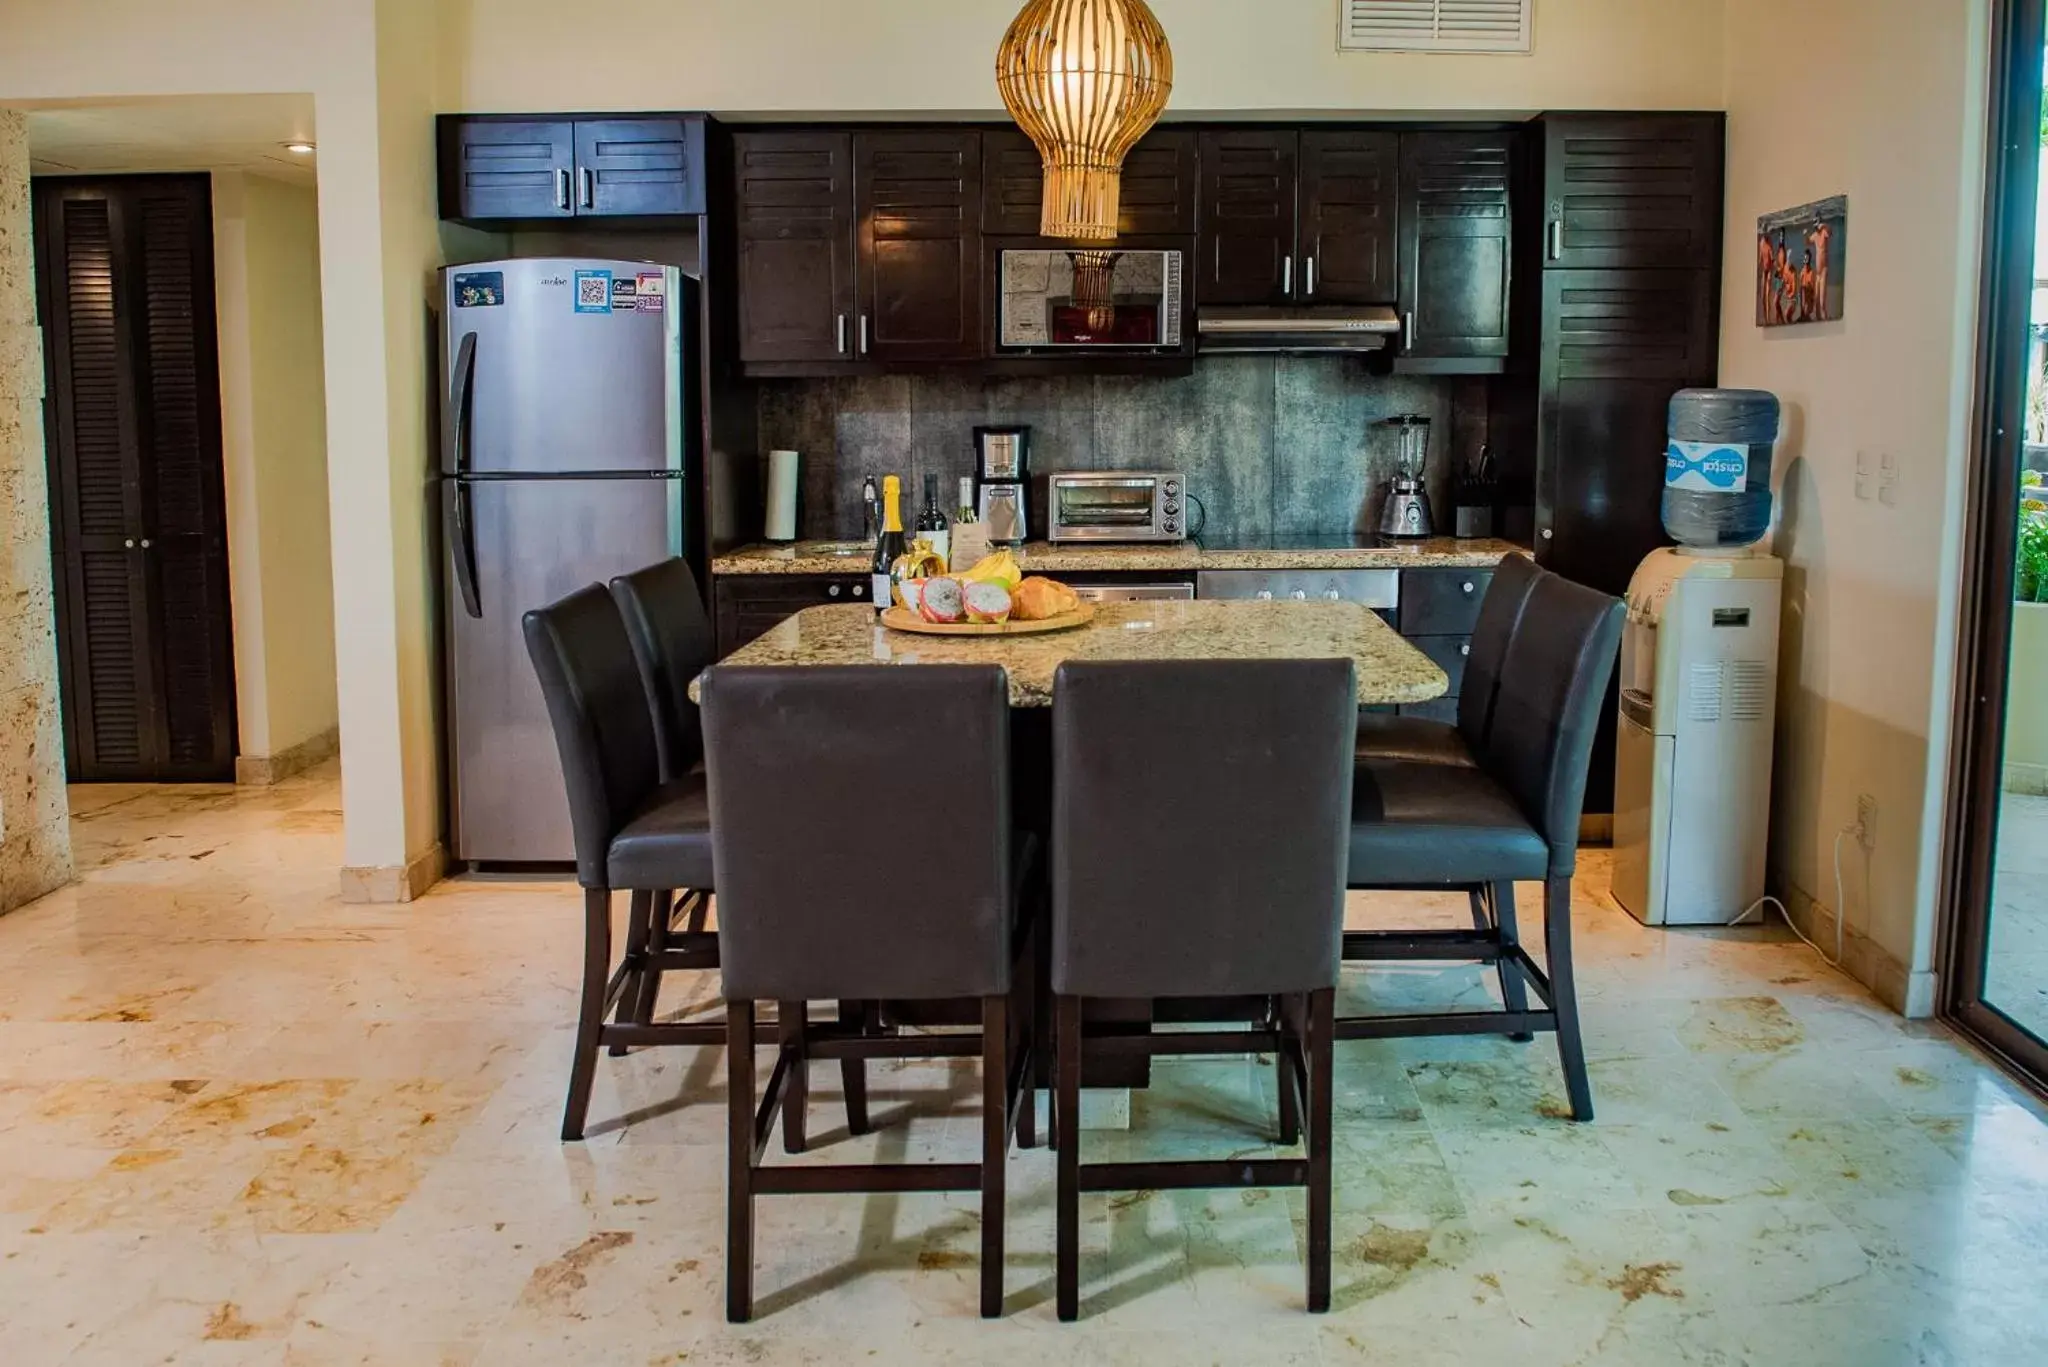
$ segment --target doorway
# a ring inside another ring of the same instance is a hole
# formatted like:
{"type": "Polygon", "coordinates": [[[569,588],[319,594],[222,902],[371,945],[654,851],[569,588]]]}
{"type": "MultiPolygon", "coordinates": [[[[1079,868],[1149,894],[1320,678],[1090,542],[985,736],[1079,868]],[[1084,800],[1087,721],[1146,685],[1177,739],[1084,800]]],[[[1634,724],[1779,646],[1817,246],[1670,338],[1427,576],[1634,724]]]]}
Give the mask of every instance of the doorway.
{"type": "Polygon", "coordinates": [[[210,781],[235,777],[235,679],[229,590],[210,182],[205,174],[33,179],[38,309],[46,331],[46,425],[60,679],[67,768],[72,781],[210,781]]]}
{"type": "Polygon", "coordinates": [[[1963,622],[1966,646],[1958,681],[1958,779],[1953,788],[1948,891],[1951,914],[1943,988],[1943,1009],[1952,1021],[2040,1087],[2048,1090],[2048,487],[2048,269],[2048,206],[2042,205],[2048,126],[2043,107],[2044,58],[2048,58],[2048,4],[2041,0],[2001,0],[1994,37],[1984,276],[1980,314],[1977,411],[1963,622]]]}

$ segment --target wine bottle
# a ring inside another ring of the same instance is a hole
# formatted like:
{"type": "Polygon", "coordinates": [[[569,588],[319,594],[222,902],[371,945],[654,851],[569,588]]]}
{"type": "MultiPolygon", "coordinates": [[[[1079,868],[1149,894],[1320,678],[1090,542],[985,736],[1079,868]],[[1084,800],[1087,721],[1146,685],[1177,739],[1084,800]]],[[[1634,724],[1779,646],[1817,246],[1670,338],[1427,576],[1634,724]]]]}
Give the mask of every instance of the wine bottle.
{"type": "Polygon", "coordinates": [[[959,491],[958,509],[955,518],[955,524],[971,524],[979,521],[978,511],[975,505],[974,490],[974,480],[970,477],[961,477],[958,483],[959,491]]]}
{"type": "Polygon", "coordinates": [[[881,503],[874,478],[872,474],[864,476],[862,487],[862,504],[863,518],[862,541],[873,542],[879,534],[880,525],[881,503]]]}
{"type": "Polygon", "coordinates": [[[892,474],[884,477],[882,484],[882,522],[871,567],[871,593],[874,606],[879,613],[893,604],[892,567],[896,559],[904,554],[906,545],[901,515],[901,482],[898,476],[892,474]]]}
{"type": "Polygon", "coordinates": [[[916,539],[927,541],[939,557],[942,565],[947,562],[949,546],[949,522],[939,505],[938,494],[938,478],[936,474],[927,473],[924,477],[922,506],[916,524],[916,539]]]}
{"type": "Polygon", "coordinates": [[[990,546],[987,528],[981,523],[974,501],[974,480],[964,477],[960,481],[960,509],[950,533],[949,566],[955,572],[967,570],[988,554],[990,546]]]}

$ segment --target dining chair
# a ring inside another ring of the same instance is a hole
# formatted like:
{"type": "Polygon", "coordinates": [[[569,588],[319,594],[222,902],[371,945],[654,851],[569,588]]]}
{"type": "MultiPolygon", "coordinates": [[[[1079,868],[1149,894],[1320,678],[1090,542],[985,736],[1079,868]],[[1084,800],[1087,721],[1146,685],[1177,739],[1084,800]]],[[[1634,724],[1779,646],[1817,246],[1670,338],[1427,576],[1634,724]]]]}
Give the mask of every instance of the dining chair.
{"type": "Polygon", "coordinates": [[[1326,1311],[1330,1299],[1332,1022],[1341,941],[1357,705],[1353,664],[1348,660],[1068,662],[1055,675],[1051,988],[1056,995],[1057,1315],[1066,1321],[1079,1315],[1079,1192],[1301,1185],[1308,1204],[1307,1307],[1326,1311]],[[1305,1118],[1304,1158],[1082,1163],[1079,1118],[1081,1067],[1089,1053],[1145,1056],[1256,1053],[1276,1056],[1280,1142],[1293,1144],[1305,1118]],[[1249,1029],[1151,1032],[1090,1023],[1085,1006],[1100,1001],[1252,1000],[1261,1012],[1249,1029]]]}
{"type": "Polygon", "coordinates": [[[981,1201],[981,1315],[998,1317],[1003,1306],[1005,1173],[1010,1137],[1029,1126],[1034,917],[1026,914],[1035,843],[1011,829],[1008,681],[998,666],[759,668],[714,666],[701,681],[714,856],[719,875],[718,939],[729,1026],[727,1315],[735,1323],[752,1317],[754,1201],[769,1194],[979,1190],[981,1201]],[[982,1060],[981,1156],[977,1163],[772,1166],[762,1161],[779,1112],[787,1148],[801,1149],[810,1059],[978,1057],[982,1060]],[[825,998],[859,1001],[978,1001],[977,1033],[879,1035],[864,1022],[812,1025],[804,1003],[825,998]],[[779,1002],[780,1046],[758,1110],[753,1052],[755,1005],[779,1002]]]}
{"type": "Polygon", "coordinates": [[[561,1132],[564,1142],[583,1138],[599,1050],[606,1045],[722,1045],[726,1027],[716,1023],[652,1023],[627,993],[665,970],[712,969],[719,965],[716,938],[705,932],[664,934],[658,949],[650,944],[649,926],[669,926],[673,908],[691,911],[714,886],[708,796],[701,770],[664,782],[659,773],[653,724],[640,673],[617,604],[602,586],[592,585],[523,617],[525,639],[546,703],[564,778],[574,840],[577,879],[585,891],[585,956],[570,1083],[561,1132]],[[611,971],[611,897],[613,890],[630,890],[628,946],[617,971],[611,971]],[[616,1006],[618,1020],[605,1021],[616,1006]]]}
{"type": "Polygon", "coordinates": [[[1622,632],[1623,605],[1612,597],[1543,570],[1532,586],[1522,621],[1503,658],[1493,717],[1475,766],[1370,759],[1357,764],[1351,828],[1349,887],[1374,890],[1482,890],[1519,881],[1543,882],[1547,974],[1522,947],[1511,916],[1495,927],[1461,931],[1347,931],[1346,958],[1404,961],[1466,960],[1501,965],[1505,978],[1534,990],[1544,1007],[1531,1011],[1520,995],[1511,995],[1503,1011],[1342,1017],[1335,1024],[1339,1039],[1555,1031],[1573,1118],[1591,1120],[1593,1107],[1578,1019],[1571,950],[1571,885],[1590,756],[1622,632]]]}

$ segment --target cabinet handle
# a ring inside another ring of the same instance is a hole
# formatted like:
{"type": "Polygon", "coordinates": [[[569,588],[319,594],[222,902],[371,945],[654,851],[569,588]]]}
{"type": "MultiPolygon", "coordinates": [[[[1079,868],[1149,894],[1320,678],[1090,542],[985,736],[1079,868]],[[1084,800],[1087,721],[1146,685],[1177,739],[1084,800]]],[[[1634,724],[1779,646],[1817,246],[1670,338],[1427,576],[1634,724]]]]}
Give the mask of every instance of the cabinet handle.
{"type": "Polygon", "coordinates": [[[1561,261],[1564,245],[1564,224],[1561,218],[1551,220],[1548,229],[1548,259],[1552,261],[1561,261]]]}
{"type": "Polygon", "coordinates": [[[828,586],[827,591],[829,597],[838,598],[841,593],[841,586],[836,584],[828,586]]]}
{"type": "Polygon", "coordinates": [[[865,586],[857,582],[851,587],[851,592],[854,597],[865,597],[865,586]]]}
{"type": "Polygon", "coordinates": [[[1547,541],[1553,539],[1554,533],[1552,529],[1548,528],[1543,528],[1540,534],[1541,538],[1547,541]]]}
{"type": "Polygon", "coordinates": [[[1462,585],[1462,592],[1469,596],[1475,591],[1475,584],[1471,581],[1465,581],[1462,585]]]}
{"type": "Polygon", "coordinates": [[[1281,291],[1282,295],[1291,295],[1293,291],[1293,259],[1291,255],[1283,256],[1281,291]]]}
{"type": "Polygon", "coordinates": [[[134,538],[128,538],[124,540],[124,548],[133,549],[137,546],[134,538]]]}
{"type": "Polygon", "coordinates": [[[1313,297],[1316,292],[1316,259],[1313,255],[1305,258],[1305,289],[1306,295],[1313,297]]]}
{"type": "Polygon", "coordinates": [[[836,316],[835,345],[835,352],[842,355],[847,352],[848,344],[848,327],[846,314],[841,313],[836,316]]]}
{"type": "Polygon", "coordinates": [[[141,548],[145,550],[149,549],[151,546],[151,541],[147,538],[142,538],[139,544],[141,548]]]}
{"type": "Polygon", "coordinates": [[[1415,344],[1415,315],[1413,310],[1408,310],[1404,317],[1403,351],[1412,351],[1415,344]]]}
{"type": "Polygon", "coordinates": [[[581,207],[586,208],[594,208],[594,173],[589,167],[580,167],[579,172],[581,191],[580,197],[581,207]]]}
{"type": "Polygon", "coordinates": [[[570,170],[564,166],[555,169],[555,202],[558,209],[565,211],[570,209],[570,170]]]}
{"type": "Polygon", "coordinates": [[[864,355],[868,354],[870,347],[870,316],[864,312],[860,317],[859,324],[859,354],[864,355]]]}

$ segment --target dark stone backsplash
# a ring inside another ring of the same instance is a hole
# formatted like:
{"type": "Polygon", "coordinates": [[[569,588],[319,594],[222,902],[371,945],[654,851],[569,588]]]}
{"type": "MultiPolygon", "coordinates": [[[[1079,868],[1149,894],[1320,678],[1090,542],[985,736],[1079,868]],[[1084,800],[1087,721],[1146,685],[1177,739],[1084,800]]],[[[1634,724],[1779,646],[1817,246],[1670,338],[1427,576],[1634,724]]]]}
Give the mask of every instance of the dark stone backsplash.
{"type": "Polygon", "coordinates": [[[1373,377],[1352,358],[1247,356],[1204,359],[1187,378],[1081,376],[988,379],[939,374],[764,382],[759,389],[761,449],[795,448],[802,460],[801,533],[807,539],[851,538],[861,532],[860,488],[864,474],[904,476],[907,521],[914,516],[926,472],[941,475],[941,497],[950,514],[959,478],[973,473],[972,428],[978,425],[1020,423],[1032,426],[1032,471],[1179,468],[1207,510],[1209,531],[1225,535],[1340,533],[1375,530],[1382,486],[1393,470],[1392,435],[1374,424],[1391,415],[1420,412],[1434,418],[1429,473],[1439,523],[1449,527],[1448,488],[1454,461],[1468,461],[1487,438],[1487,382],[1484,378],[1373,377]]]}

